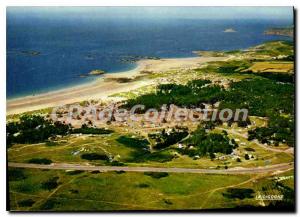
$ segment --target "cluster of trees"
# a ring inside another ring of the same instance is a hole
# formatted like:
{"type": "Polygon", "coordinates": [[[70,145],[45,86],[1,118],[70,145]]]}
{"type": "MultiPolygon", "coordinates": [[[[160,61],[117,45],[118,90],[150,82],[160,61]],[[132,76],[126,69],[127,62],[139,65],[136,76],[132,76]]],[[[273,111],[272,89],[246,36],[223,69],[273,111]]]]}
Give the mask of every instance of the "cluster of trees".
{"type": "Polygon", "coordinates": [[[213,103],[217,102],[220,98],[220,94],[223,90],[220,86],[214,85],[207,85],[212,82],[208,80],[194,80],[189,82],[185,85],[177,84],[162,84],[158,86],[156,92],[143,95],[133,99],[127,101],[126,107],[131,107],[135,105],[140,104],[145,105],[145,109],[153,108],[160,109],[163,104],[168,104],[166,105],[174,104],[178,106],[185,107],[198,106],[203,103],[207,102],[208,103],[213,103]]]}
{"type": "Polygon", "coordinates": [[[165,148],[177,143],[189,135],[188,130],[187,128],[176,127],[178,128],[172,128],[172,130],[170,131],[166,131],[164,128],[160,133],[156,134],[149,134],[149,138],[153,139],[155,142],[155,143],[152,148],[159,149],[165,148]]]}
{"type": "MultiPolygon", "coordinates": [[[[10,147],[16,143],[25,144],[29,144],[43,142],[47,142],[49,138],[59,135],[63,136],[74,133],[91,134],[108,134],[114,132],[108,129],[88,127],[85,123],[81,128],[77,129],[73,129],[70,125],[64,124],[60,122],[54,122],[51,120],[38,115],[23,115],[18,122],[10,122],[6,124],[6,130],[7,146],[10,147]]],[[[54,144],[46,143],[50,145],[56,145],[54,144]]]]}
{"type": "Polygon", "coordinates": [[[279,111],[283,113],[290,114],[294,111],[294,85],[275,82],[268,79],[256,79],[245,79],[239,82],[232,83],[230,89],[223,94],[223,98],[220,105],[220,108],[229,108],[233,109],[240,108],[245,108],[249,109],[249,115],[259,116],[263,117],[267,117],[275,113],[279,113],[279,111]]]}
{"type": "Polygon", "coordinates": [[[268,127],[260,127],[253,130],[249,130],[248,133],[248,140],[258,139],[261,143],[266,143],[270,145],[272,144],[276,146],[278,146],[280,142],[285,143],[288,145],[293,147],[295,142],[295,133],[294,129],[295,125],[294,120],[294,116],[285,117],[278,115],[280,116],[272,116],[269,121],[268,127]]]}
{"type": "Polygon", "coordinates": [[[7,145],[9,147],[15,143],[19,143],[23,144],[43,142],[47,140],[50,137],[57,135],[64,135],[68,134],[70,130],[70,126],[63,124],[59,122],[54,122],[54,123],[50,120],[48,120],[41,116],[35,115],[24,115],[20,117],[20,122],[11,122],[7,123],[6,127],[7,145]]]}
{"type": "Polygon", "coordinates": [[[227,135],[227,133],[217,134],[219,133],[207,133],[204,128],[198,127],[185,142],[188,145],[183,151],[184,154],[188,154],[190,156],[197,156],[195,155],[204,156],[209,155],[212,159],[215,158],[215,153],[221,153],[228,154],[232,153],[233,149],[239,146],[236,143],[233,139],[231,141],[230,139],[227,135]]]}
{"type": "Polygon", "coordinates": [[[288,83],[280,83],[267,79],[252,79],[248,80],[245,80],[238,82],[232,84],[230,90],[224,93],[224,98],[220,105],[220,108],[229,108],[233,109],[240,108],[247,108],[249,112],[249,115],[265,117],[268,117],[269,121],[267,127],[261,127],[249,131],[249,140],[257,139],[263,143],[271,144],[273,140],[277,144],[280,142],[286,143],[293,147],[294,143],[294,102],[295,98],[294,93],[294,84],[288,83]]]}
{"type": "Polygon", "coordinates": [[[109,134],[113,132],[112,130],[101,128],[97,128],[89,127],[85,124],[83,124],[81,128],[73,129],[72,129],[71,133],[80,134],[78,133],[85,134],[109,134]]]}
{"type": "Polygon", "coordinates": [[[290,83],[294,83],[295,78],[294,73],[280,73],[282,72],[276,73],[265,72],[261,72],[255,75],[270,79],[271,80],[281,82],[290,83]]]}

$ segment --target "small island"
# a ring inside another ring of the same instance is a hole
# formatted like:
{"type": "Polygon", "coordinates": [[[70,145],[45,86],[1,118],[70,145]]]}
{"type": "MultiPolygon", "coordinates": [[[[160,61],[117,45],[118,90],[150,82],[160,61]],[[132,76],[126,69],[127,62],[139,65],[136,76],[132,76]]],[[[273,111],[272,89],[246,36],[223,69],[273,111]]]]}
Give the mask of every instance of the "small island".
{"type": "Polygon", "coordinates": [[[94,69],[96,70],[93,70],[86,74],[81,74],[80,77],[95,76],[101,75],[105,74],[105,71],[98,69],[94,69]]]}
{"type": "Polygon", "coordinates": [[[96,70],[92,70],[92,71],[87,74],[89,75],[101,75],[105,73],[105,71],[97,69],[96,70]]]}
{"type": "Polygon", "coordinates": [[[236,32],[236,30],[232,28],[228,28],[223,31],[223,32],[227,33],[231,33],[236,32]]]}
{"type": "Polygon", "coordinates": [[[30,56],[35,56],[40,55],[40,52],[38,51],[29,51],[31,50],[27,51],[26,50],[22,51],[19,53],[30,56]]]}

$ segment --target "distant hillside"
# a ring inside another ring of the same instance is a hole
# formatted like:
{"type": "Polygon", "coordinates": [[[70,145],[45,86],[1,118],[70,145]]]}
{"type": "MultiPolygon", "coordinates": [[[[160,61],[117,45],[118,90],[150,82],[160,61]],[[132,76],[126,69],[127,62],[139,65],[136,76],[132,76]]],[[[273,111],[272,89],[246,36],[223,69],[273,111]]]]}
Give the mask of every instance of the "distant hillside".
{"type": "Polygon", "coordinates": [[[293,33],[294,35],[293,30],[295,28],[291,27],[284,27],[280,28],[271,28],[265,31],[264,34],[269,35],[279,35],[293,37],[293,33]]]}

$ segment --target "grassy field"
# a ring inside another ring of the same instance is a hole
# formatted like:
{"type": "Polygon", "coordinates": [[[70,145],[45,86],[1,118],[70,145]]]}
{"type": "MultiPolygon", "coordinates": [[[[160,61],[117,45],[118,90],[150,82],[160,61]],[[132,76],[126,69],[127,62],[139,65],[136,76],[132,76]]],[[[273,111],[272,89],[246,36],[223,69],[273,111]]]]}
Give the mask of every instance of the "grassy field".
{"type": "Polygon", "coordinates": [[[285,73],[289,73],[293,72],[294,68],[294,66],[293,62],[277,62],[273,61],[275,62],[256,62],[249,68],[246,70],[250,70],[255,73],[264,72],[268,72],[285,73]]]}
{"type": "MultiPolygon", "coordinates": [[[[253,198],[258,190],[264,186],[270,186],[274,181],[274,179],[265,179],[259,176],[239,175],[219,175],[185,174],[169,174],[165,177],[161,178],[154,178],[148,175],[142,173],[126,172],[107,172],[103,173],[87,172],[74,173],[70,171],[26,169],[10,169],[9,174],[16,174],[16,170],[24,176],[11,175],[9,188],[11,197],[10,204],[12,210],[58,210],[62,211],[69,210],[75,211],[84,210],[92,211],[119,210],[166,210],[224,208],[228,208],[243,204],[252,205],[259,205],[259,202],[253,198]],[[226,198],[223,194],[229,188],[250,188],[255,190],[252,198],[238,199],[234,198],[232,199],[226,198]],[[45,183],[49,182],[53,177],[57,177],[57,185],[50,189],[45,188],[45,183]]],[[[293,177],[283,182],[293,182],[293,177]]]]}
{"type": "MultiPolygon", "coordinates": [[[[153,151],[151,154],[145,151],[143,147],[136,147],[126,144],[121,144],[118,140],[122,134],[116,133],[109,135],[82,135],[80,136],[72,135],[59,139],[53,143],[43,143],[30,145],[26,144],[15,145],[8,149],[8,160],[11,162],[27,162],[31,159],[38,158],[44,158],[52,160],[54,162],[79,163],[85,163],[97,165],[107,165],[109,162],[102,160],[88,160],[80,158],[82,154],[89,153],[105,154],[115,161],[121,162],[130,166],[147,166],[170,167],[197,168],[220,168],[229,167],[252,167],[263,166],[271,164],[288,162],[293,161],[293,156],[286,153],[279,153],[271,152],[259,146],[253,142],[250,142],[243,137],[229,132],[229,137],[235,139],[240,146],[236,149],[238,156],[222,155],[218,156],[219,158],[212,160],[207,156],[199,159],[194,159],[185,155],[180,155],[177,145],[158,151],[153,151]],[[245,160],[245,154],[249,154],[250,160],[245,160]],[[237,162],[237,157],[241,158],[241,162],[237,162]]],[[[242,134],[246,132],[244,128],[236,129],[236,132],[242,134]]],[[[222,129],[215,129],[213,132],[221,133],[222,129]]],[[[129,134],[127,138],[139,138],[129,134]]],[[[233,128],[223,126],[224,129],[235,129],[233,128]]],[[[278,149],[285,149],[285,146],[279,146],[278,149]]]]}

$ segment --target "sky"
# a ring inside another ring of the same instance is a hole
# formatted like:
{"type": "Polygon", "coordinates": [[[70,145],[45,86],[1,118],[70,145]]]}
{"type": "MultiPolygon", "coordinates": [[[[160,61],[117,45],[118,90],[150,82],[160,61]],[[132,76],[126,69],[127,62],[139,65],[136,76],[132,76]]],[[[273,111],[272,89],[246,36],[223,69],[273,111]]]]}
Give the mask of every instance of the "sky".
{"type": "Polygon", "coordinates": [[[76,16],[83,17],[106,18],[114,17],[117,18],[131,18],[135,19],[140,18],[174,18],[197,19],[278,19],[293,20],[293,7],[7,7],[7,15],[40,17],[47,16],[51,16],[62,17],[66,16],[71,17],[76,16]]]}

